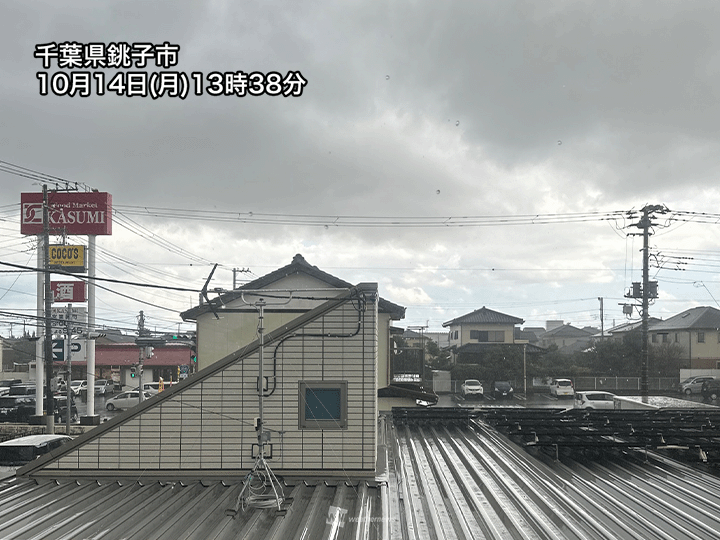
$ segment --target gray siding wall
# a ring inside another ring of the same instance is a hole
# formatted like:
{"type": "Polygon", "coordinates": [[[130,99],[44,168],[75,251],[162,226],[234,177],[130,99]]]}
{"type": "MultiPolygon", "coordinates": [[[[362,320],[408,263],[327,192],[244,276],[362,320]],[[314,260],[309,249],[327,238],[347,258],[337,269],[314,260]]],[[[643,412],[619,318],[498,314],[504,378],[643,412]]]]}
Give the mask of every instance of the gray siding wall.
{"type": "MultiPolygon", "coordinates": [[[[356,302],[347,302],[297,330],[292,338],[283,340],[274,359],[277,342],[264,346],[264,375],[273,376],[273,363],[277,365],[275,393],[264,399],[264,426],[272,433],[273,457],[268,462],[275,472],[316,470],[369,473],[375,470],[377,439],[377,298],[370,295],[364,311],[360,312],[356,302]],[[298,384],[300,380],[317,381],[348,381],[348,428],[343,430],[300,430],[298,426],[298,384]]],[[[46,470],[71,470],[86,469],[103,470],[182,471],[242,473],[253,467],[252,445],[258,441],[253,421],[260,414],[256,385],[259,354],[258,350],[250,356],[242,358],[209,376],[196,374],[197,380],[170,396],[159,394],[156,405],[134,414],[128,413],[128,419],[57,460],[44,466],[46,470]]]]}

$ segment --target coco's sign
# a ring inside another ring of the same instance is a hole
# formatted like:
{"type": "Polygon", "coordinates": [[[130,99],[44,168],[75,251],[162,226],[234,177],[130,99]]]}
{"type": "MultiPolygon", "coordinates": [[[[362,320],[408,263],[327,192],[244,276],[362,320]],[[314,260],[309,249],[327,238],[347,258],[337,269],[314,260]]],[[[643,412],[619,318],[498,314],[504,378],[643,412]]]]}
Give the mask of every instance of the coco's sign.
{"type": "MultiPolygon", "coordinates": [[[[112,235],[112,196],[108,193],[101,192],[79,193],[56,192],[48,191],[48,203],[49,233],[54,234],[93,235],[112,235]]],[[[43,193],[21,193],[21,234],[30,235],[43,234],[43,193]]]]}

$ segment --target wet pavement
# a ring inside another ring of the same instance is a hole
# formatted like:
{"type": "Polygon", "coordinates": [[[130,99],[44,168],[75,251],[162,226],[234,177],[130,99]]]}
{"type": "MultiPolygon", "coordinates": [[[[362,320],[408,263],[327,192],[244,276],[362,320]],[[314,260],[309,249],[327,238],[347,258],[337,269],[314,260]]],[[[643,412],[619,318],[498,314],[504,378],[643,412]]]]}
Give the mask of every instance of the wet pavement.
{"type": "MultiPolygon", "coordinates": [[[[106,406],[107,400],[119,394],[123,391],[128,391],[132,389],[130,386],[126,386],[122,391],[118,390],[111,394],[101,395],[95,395],[94,400],[94,414],[100,416],[100,423],[104,422],[123,412],[124,411],[118,409],[111,411],[107,410],[106,406]]],[[[75,398],[75,403],[80,417],[88,415],[87,402],[79,396],[75,398]]]]}

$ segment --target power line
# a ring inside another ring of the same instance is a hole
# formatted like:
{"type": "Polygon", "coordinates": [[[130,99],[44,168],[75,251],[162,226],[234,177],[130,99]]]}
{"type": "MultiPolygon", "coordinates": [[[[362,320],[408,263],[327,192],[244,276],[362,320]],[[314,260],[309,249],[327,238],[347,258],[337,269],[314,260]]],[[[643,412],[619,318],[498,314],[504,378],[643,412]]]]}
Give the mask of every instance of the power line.
{"type": "Polygon", "coordinates": [[[325,227],[394,227],[417,228],[472,227],[506,225],[534,225],[560,223],[573,223],[595,221],[611,221],[624,220],[629,217],[627,211],[540,214],[523,214],[508,216],[494,215],[480,216],[416,216],[400,217],[396,216],[340,215],[323,215],[262,213],[246,212],[242,213],[216,210],[178,209],[144,206],[115,205],[115,209],[122,209],[124,215],[134,215],[158,218],[170,218],[178,220],[221,222],[268,225],[289,225],[325,227]]]}
{"type": "MultiPolygon", "coordinates": [[[[84,280],[90,280],[99,281],[143,287],[175,291],[200,293],[202,290],[177,287],[173,287],[158,285],[133,282],[108,278],[102,278],[70,273],[59,270],[53,270],[50,272],[84,280]]],[[[16,264],[0,261],[0,265],[21,269],[30,272],[45,272],[45,270],[23,265],[16,264]]]]}

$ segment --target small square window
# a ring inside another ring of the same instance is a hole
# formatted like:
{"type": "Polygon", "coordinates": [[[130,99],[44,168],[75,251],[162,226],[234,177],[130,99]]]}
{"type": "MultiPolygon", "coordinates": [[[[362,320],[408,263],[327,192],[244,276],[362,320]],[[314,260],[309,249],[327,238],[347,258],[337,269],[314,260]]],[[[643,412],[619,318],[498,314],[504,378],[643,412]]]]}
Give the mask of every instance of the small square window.
{"type": "Polygon", "coordinates": [[[697,337],[698,344],[699,343],[704,343],[705,341],[705,333],[703,332],[698,332],[697,337]]]}
{"type": "Polygon", "coordinates": [[[347,429],[347,381],[299,381],[298,419],[298,429],[335,429],[347,429]]]}

